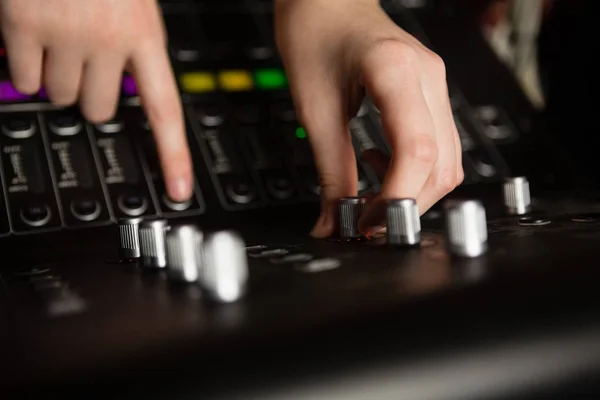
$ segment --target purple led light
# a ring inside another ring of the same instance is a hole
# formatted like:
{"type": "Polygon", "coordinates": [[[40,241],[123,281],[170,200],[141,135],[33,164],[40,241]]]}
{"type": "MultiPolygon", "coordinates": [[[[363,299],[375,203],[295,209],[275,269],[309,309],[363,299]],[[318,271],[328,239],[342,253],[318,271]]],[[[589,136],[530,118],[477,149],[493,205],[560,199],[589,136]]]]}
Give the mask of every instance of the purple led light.
{"type": "Polygon", "coordinates": [[[130,76],[126,76],[123,80],[122,89],[123,93],[128,96],[137,96],[138,94],[137,87],[134,78],[130,76]]]}
{"type": "Polygon", "coordinates": [[[32,97],[18,92],[13,86],[10,81],[0,81],[0,102],[13,102],[29,100],[32,97]]]}
{"type": "Polygon", "coordinates": [[[39,98],[45,100],[49,99],[48,98],[47,92],[46,92],[45,88],[42,87],[39,92],[38,95],[39,98]]]}

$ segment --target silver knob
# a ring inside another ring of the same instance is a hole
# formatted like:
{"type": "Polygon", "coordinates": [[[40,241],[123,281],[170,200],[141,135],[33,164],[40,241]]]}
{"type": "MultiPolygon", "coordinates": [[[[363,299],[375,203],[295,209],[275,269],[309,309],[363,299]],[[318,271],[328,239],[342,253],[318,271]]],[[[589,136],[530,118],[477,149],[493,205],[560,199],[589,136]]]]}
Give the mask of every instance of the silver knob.
{"type": "Polygon", "coordinates": [[[234,232],[230,231],[221,231],[207,235],[202,246],[203,267],[200,271],[199,282],[202,288],[211,300],[218,302],[225,303],[234,302],[243,296],[246,292],[246,288],[249,275],[245,244],[242,238],[234,232]]]}
{"type": "Polygon", "coordinates": [[[481,202],[474,200],[456,201],[458,200],[450,200],[445,205],[446,217],[446,239],[449,252],[455,255],[463,257],[476,257],[484,254],[487,250],[487,231],[486,212],[481,202]]]}
{"type": "Polygon", "coordinates": [[[419,211],[415,199],[405,198],[407,199],[394,199],[387,202],[386,220],[387,232],[387,240],[389,244],[398,245],[403,245],[412,246],[420,243],[420,236],[421,228],[419,211]]]}
{"type": "Polygon", "coordinates": [[[139,234],[139,225],[143,220],[140,218],[126,218],[118,220],[118,234],[119,256],[122,259],[134,259],[140,257],[139,234]]]}
{"type": "Polygon", "coordinates": [[[365,197],[348,197],[340,199],[339,208],[340,236],[346,239],[360,237],[361,235],[358,230],[358,222],[367,205],[365,197]]]}
{"type": "Polygon", "coordinates": [[[503,198],[505,207],[508,214],[513,215],[521,215],[526,214],[531,211],[531,201],[529,183],[526,177],[513,177],[504,179],[503,188],[503,198]]]}
{"type": "Polygon", "coordinates": [[[145,221],[140,224],[139,229],[140,250],[141,256],[142,266],[149,268],[165,268],[167,264],[166,255],[166,232],[168,228],[167,221],[165,220],[153,220],[151,221],[145,221]]]}
{"type": "Polygon", "coordinates": [[[166,250],[167,272],[169,279],[180,282],[193,282],[197,281],[198,275],[198,271],[201,265],[200,248],[202,241],[202,232],[190,225],[184,225],[171,228],[166,234],[166,250]]]}

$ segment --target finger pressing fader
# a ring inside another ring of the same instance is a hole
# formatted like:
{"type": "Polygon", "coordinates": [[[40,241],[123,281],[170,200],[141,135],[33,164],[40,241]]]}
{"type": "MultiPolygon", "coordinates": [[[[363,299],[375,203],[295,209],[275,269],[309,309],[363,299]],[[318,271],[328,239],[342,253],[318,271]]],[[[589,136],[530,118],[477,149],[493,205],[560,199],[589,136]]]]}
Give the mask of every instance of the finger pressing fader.
{"type": "Polygon", "coordinates": [[[167,221],[162,219],[158,220],[145,221],[140,224],[139,229],[140,250],[141,256],[142,266],[148,268],[165,268],[167,264],[166,255],[166,233],[168,228],[167,221]]]}
{"type": "Polygon", "coordinates": [[[420,244],[420,235],[421,229],[419,212],[417,204],[414,199],[407,198],[405,199],[394,199],[387,202],[386,218],[387,232],[387,244],[407,246],[414,246],[420,244]]]}
{"type": "Polygon", "coordinates": [[[197,281],[199,268],[201,267],[201,259],[200,255],[203,233],[193,226],[189,225],[182,225],[170,229],[166,235],[166,250],[167,272],[169,279],[180,282],[193,282],[197,281]]]}
{"type": "Polygon", "coordinates": [[[126,218],[118,220],[118,234],[119,256],[120,259],[135,259],[140,257],[139,229],[139,225],[143,220],[140,218],[126,218]]]}
{"type": "Polygon", "coordinates": [[[487,229],[486,214],[484,206],[478,200],[450,200],[445,204],[446,238],[448,249],[451,254],[462,257],[477,257],[483,254],[487,251],[487,229]]]}
{"type": "Polygon", "coordinates": [[[511,177],[505,179],[503,185],[503,195],[504,205],[508,214],[513,215],[521,215],[529,213],[531,210],[531,201],[529,183],[526,177],[511,177]]]}
{"type": "Polygon", "coordinates": [[[367,205],[366,199],[362,197],[347,197],[341,199],[339,203],[339,209],[340,237],[346,239],[356,238],[361,236],[358,229],[358,222],[367,205]]]}
{"type": "Polygon", "coordinates": [[[200,271],[199,280],[200,285],[210,299],[217,302],[224,303],[228,303],[233,302],[241,298],[246,292],[247,281],[249,276],[245,244],[241,237],[233,231],[221,231],[207,235],[202,246],[202,253],[203,265],[200,271]]]}

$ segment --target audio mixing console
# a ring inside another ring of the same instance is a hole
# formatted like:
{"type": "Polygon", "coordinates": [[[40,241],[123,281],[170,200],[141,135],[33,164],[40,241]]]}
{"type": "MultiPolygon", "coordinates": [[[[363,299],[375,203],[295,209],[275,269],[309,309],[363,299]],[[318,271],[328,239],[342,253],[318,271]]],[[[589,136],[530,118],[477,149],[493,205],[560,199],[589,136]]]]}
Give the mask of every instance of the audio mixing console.
{"type": "Polygon", "coordinates": [[[569,389],[596,391],[600,366],[600,327],[597,290],[597,243],[600,238],[600,207],[595,196],[580,189],[579,179],[508,72],[496,59],[471,24],[450,1],[439,7],[405,8],[400,0],[381,3],[394,21],[440,53],[447,63],[452,105],[463,148],[465,183],[420,218],[411,199],[398,199],[387,204],[388,232],[367,239],[356,233],[356,222],[364,206],[364,195],[377,192],[382,181],[360,155],[371,148],[389,154],[377,109],[367,101],[350,125],[359,167],[359,197],[340,200],[340,234],[320,241],[307,237],[319,211],[319,186],[306,131],[298,124],[285,73],[272,38],[272,10],[268,1],[210,2],[175,0],[161,2],[169,36],[169,48],[184,104],[188,136],[195,165],[195,195],[186,203],[173,202],[166,196],[155,147],[131,77],[124,77],[118,115],[100,126],[86,122],[75,108],[59,109],[49,104],[43,92],[36,96],[23,96],[9,84],[4,51],[0,55],[4,80],[0,81],[0,251],[0,382],[7,396],[80,390],[79,383],[114,397],[287,398],[371,398],[365,392],[386,398],[436,399],[509,398],[569,389]]]}

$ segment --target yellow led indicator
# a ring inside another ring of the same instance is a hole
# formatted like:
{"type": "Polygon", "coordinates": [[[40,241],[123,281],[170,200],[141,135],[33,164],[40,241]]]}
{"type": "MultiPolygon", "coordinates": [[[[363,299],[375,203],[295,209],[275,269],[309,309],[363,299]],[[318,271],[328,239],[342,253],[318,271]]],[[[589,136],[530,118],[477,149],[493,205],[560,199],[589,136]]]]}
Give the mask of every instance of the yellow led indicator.
{"type": "Polygon", "coordinates": [[[180,83],[182,88],[184,92],[189,93],[203,93],[213,91],[216,89],[216,81],[215,77],[211,74],[206,72],[188,72],[190,73],[185,73],[180,76],[180,83]]]}
{"type": "Polygon", "coordinates": [[[222,89],[226,91],[245,91],[253,89],[253,79],[251,75],[248,71],[240,70],[229,70],[225,71],[221,71],[219,74],[219,83],[222,89]]]}

